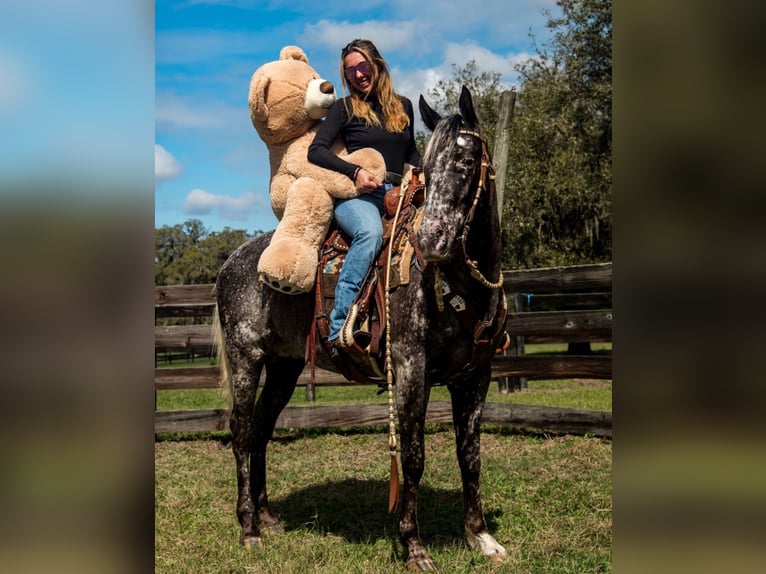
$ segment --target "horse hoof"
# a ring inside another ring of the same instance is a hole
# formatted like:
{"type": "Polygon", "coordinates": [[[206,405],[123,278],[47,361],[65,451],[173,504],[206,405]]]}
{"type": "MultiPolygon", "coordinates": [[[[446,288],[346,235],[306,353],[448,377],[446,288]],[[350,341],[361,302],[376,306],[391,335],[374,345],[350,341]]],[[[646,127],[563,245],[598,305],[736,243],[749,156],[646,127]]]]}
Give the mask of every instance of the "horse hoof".
{"type": "Polygon", "coordinates": [[[433,561],[430,557],[422,557],[418,559],[412,559],[408,560],[406,566],[409,571],[419,572],[436,571],[436,567],[433,561]]]}
{"type": "Polygon", "coordinates": [[[263,541],[261,537],[252,536],[248,536],[241,539],[241,544],[247,549],[259,548],[263,546],[263,541]]]}
{"type": "Polygon", "coordinates": [[[475,534],[467,528],[465,529],[468,543],[471,548],[480,550],[484,556],[488,557],[495,563],[500,563],[506,560],[508,556],[506,549],[495,540],[490,534],[486,532],[479,534],[475,534]]]}

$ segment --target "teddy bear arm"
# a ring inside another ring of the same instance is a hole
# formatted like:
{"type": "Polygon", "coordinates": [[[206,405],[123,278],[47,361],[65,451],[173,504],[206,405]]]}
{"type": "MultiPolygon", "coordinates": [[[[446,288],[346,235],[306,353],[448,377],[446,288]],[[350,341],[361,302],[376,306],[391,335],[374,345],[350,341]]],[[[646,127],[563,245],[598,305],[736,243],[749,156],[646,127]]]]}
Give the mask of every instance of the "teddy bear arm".
{"type": "Polygon", "coordinates": [[[358,165],[371,173],[381,181],[385,178],[386,166],[383,157],[378,151],[371,148],[363,148],[345,155],[341,155],[342,158],[351,163],[358,165]]]}

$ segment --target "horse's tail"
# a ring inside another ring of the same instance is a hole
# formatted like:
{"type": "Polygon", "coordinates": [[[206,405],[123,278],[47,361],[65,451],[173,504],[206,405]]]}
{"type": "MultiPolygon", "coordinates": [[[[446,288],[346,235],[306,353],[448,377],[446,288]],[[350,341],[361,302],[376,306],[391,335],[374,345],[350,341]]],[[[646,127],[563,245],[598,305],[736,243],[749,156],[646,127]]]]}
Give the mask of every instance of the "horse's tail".
{"type": "Polygon", "coordinates": [[[216,349],[217,363],[219,367],[219,386],[222,396],[225,398],[228,410],[231,411],[232,404],[231,381],[231,371],[225,344],[225,336],[220,321],[217,304],[213,311],[213,321],[212,325],[213,335],[213,344],[216,349]]]}

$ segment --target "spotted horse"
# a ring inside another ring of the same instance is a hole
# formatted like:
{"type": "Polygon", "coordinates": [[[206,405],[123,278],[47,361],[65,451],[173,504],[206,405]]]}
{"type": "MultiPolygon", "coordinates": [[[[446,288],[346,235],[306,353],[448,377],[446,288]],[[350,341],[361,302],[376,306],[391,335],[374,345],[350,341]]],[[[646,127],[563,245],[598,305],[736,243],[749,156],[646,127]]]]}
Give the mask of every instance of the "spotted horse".
{"type": "MultiPolygon", "coordinates": [[[[465,533],[470,546],[497,562],[506,559],[507,552],[488,531],[480,493],[480,421],[490,381],[492,356],[503,341],[506,310],[501,275],[499,217],[492,165],[486,138],[482,135],[469,90],[463,87],[459,100],[459,114],[442,117],[420,96],[419,107],[424,124],[432,133],[422,160],[426,189],[421,225],[414,237],[423,260],[413,257],[409,282],[389,292],[387,346],[394,383],[402,474],[398,527],[407,567],[420,572],[437,569],[421,539],[418,522],[418,493],[425,466],[424,431],[428,398],[432,386],[445,385],[450,393],[457,454],[462,482],[465,533]]],[[[238,489],[236,512],[241,527],[240,542],[249,549],[263,544],[262,533],[283,531],[278,519],[270,509],[266,481],[266,451],[279,415],[288,402],[307,361],[306,344],[312,329],[313,293],[286,296],[257,281],[257,263],[271,236],[266,233],[244,243],[222,266],[216,284],[216,321],[223,375],[232,397],[230,420],[238,489]],[[263,386],[256,402],[256,392],[265,371],[263,386]]],[[[338,370],[321,344],[315,358],[318,367],[338,370]]]]}

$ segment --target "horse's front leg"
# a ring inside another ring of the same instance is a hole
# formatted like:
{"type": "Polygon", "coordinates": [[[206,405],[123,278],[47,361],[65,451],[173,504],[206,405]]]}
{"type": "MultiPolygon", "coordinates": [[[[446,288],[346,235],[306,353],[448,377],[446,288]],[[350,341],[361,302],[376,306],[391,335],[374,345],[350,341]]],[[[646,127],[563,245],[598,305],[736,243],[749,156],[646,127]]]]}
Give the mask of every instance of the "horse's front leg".
{"type": "Polygon", "coordinates": [[[463,493],[464,513],[464,526],[468,542],[472,548],[481,550],[482,554],[497,562],[505,560],[507,553],[504,547],[497,542],[488,530],[483,511],[480,490],[481,457],[480,448],[480,422],[490,379],[488,371],[477,380],[469,380],[449,387],[451,398],[456,441],[457,456],[461,473],[463,493]]]}
{"type": "Polygon", "coordinates": [[[403,368],[397,374],[397,400],[399,407],[400,438],[403,481],[399,525],[400,539],[405,549],[407,569],[421,571],[436,570],[434,562],[420,539],[418,521],[418,494],[420,482],[423,475],[425,451],[424,444],[424,430],[428,393],[422,378],[409,377],[403,368]]]}

